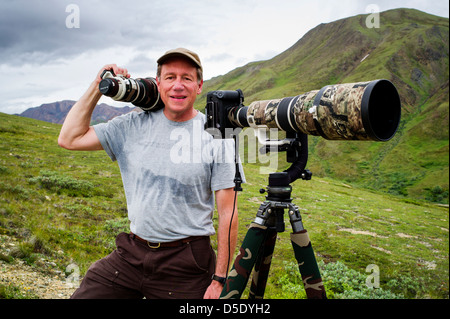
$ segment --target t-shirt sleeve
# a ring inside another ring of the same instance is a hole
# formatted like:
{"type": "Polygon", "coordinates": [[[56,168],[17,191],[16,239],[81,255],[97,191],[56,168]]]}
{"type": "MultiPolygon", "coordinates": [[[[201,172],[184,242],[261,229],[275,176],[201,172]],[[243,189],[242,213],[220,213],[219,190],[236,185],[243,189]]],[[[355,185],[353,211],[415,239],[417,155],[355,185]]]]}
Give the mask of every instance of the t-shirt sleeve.
{"type": "Polygon", "coordinates": [[[106,123],[101,123],[93,126],[97,136],[103,148],[111,159],[112,161],[116,161],[123,148],[125,141],[126,133],[125,135],[126,130],[125,126],[130,116],[128,114],[126,115],[120,116],[113,119],[106,123]]]}
{"type": "MultiPolygon", "coordinates": [[[[214,139],[214,147],[215,151],[211,182],[211,190],[214,191],[230,188],[235,186],[234,180],[235,176],[236,169],[235,160],[235,152],[234,141],[231,139],[214,139]]],[[[238,163],[239,169],[243,183],[245,183],[245,177],[244,172],[239,158],[238,163]]]]}

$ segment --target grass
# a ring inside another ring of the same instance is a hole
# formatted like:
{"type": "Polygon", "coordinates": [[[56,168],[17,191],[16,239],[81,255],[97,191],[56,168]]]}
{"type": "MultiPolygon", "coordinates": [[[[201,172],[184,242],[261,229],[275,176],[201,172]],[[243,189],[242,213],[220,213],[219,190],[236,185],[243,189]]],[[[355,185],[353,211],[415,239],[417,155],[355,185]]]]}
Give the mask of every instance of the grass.
{"type": "MultiPolygon", "coordinates": [[[[13,262],[19,258],[40,270],[40,258],[53,260],[56,268],[62,271],[71,263],[78,264],[82,276],[93,262],[103,257],[114,249],[115,236],[128,227],[126,203],[118,166],[103,152],[69,152],[57,146],[57,137],[61,126],[0,113],[0,234],[15,237],[21,243],[13,250],[1,251],[1,262],[13,262]]],[[[449,274],[448,254],[449,250],[449,212],[448,207],[406,197],[387,194],[361,188],[349,183],[315,175],[311,181],[295,181],[292,197],[299,207],[318,259],[322,267],[329,298],[360,298],[366,296],[386,298],[448,298],[449,274]],[[363,279],[369,275],[364,271],[369,264],[378,265],[380,272],[380,291],[366,291],[363,279]],[[344,275],[346,284],[337,280],[344,275]]],[[[290,226],[286,218],[286,232],[279,233],[265,298],[304,298],[289,238],[290,226]]],[[[239,196],[239,244],[243,240],[249,224],[254,220],[258,207],[265,198],[257,191],[266,186],[268,176],[260,173],[261,164],[244,163],[247,182],[239,196]]],[[[17,286],[0,286],[1,295],[17,298],[34,298],[29,293],[17,291],[17,286]]],[[[280,159],[279,170],[287,165],[280,159]]],[[[440,189],[430,190],[438,195],[440,189]]],[[[212,243],[216,249],[216,237],[212,243]]]]}
{"type": "Polygon", "coordinates": [[[76,260],[81,269],[85,271],[92,261],[106,255],[114,246],[112,229],[104,226],[126,217],[126,203],[117,164],[112,163],[104,152],[69,152],[60,148],[56,142],[60,127],[48,123],[1,114],[0,132],[2,140],[0,144],[0,228],[1,232],[19,237],[25,242],[32,234],[38,234],[54,252],[60,250],[65,251],[64,258],[58,256],[61,268],[70,259],[76,260]]]}
{"type": "Polygon", "coordinates": [[[32,293],[25,291],[22,290],[22,289],[15,285],[10,283],[11,284],[5,285],[1,285],[0,283],[0,299],[38,299],[37,296],[32,293]]]}
{"type": "MultiPolygon", "coordinates": [[[[364,274],[368,264],[375,264],[379,266],[382,280],[381,287],[387,289],[386,285],[393,280],[401,278],[412,278],[426,288],[412,297],[448,298],[448,208],[400,198],[356,188],[333,180],[314,178],[310,181],[298,181],[294,183],[293,197],[301,211],[305,227],[308,231],[317,257],[326,263],[340,262],[357,272],[364,274]]],[[[277,279],[289,273],[283,263],[287,261],[294,262],[287,231],[280,234],[274,257],[267,298],[276,297],[285,290],[277,279]]],[[[258,205],[255,201],[250,210],[256,211],[258,205]]],[[[247,211],[247,205],[241,203],[241,210],[247,211]]],[[[292,277],[291,282],[299,281],[292,277]]]]}

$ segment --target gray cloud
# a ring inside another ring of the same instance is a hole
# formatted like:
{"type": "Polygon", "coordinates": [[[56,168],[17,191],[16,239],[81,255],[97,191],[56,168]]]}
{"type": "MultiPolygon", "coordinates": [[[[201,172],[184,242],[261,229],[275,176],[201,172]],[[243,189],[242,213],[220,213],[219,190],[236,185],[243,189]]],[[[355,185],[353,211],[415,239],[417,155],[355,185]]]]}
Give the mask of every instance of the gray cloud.
{"type": "Polygon", "coordinates": [[[63,57],[72,57],[88,50],[94,50],[119,45],[132,45],[143,46],[150,42],[161,45],[161,40],[158,36],[158,15],[146,10],[139,5],[140,11],[136,7],[120,2],[122,10],[118,11],[118,1],[75,1],[80,10],[80,28],[66,28],[66,18],[70,15],[66,11],[66,6],[74,1],[38,0],[31,1],[17,0],[0,3],[0,61],[6,61],[16,64],[21,64],[29,62],[41,63],[63,57]],[[144,19],[146,25],[141,26],[135,25],[145,13],[148,18],[144,19]]]}
{"type": "Polygon", "coordinates": [[[149,74],[149,71],[155,68],[156,64],[156,59],[152,58],[149,58],[147,55],[143,54],[139,54],[131,59],[127,64],[126,66],[129,72],[133,72],[134,73],[139,72],[143,72],[146,74],[137,74],[137,76],[154,76],[157,74],[149,74]]]}
{"type": "MultiPolygon", "coordinates": [[[[206,35],[214,29],[214,12],[203,16],[198,6],[194,6],[188,1],[137,1],[127,2],[115,0],[110,1],[66,0],[10,0],[0,2],[0,63],[10,62],[18,65],[29,62],[43,63],[45,59],[52,60],[62,57],[72,57],[89,50],[97,50],[109,47],[120,46],[136,47],[139,51],[150,48],[168,48],[182,44],[198,45],[204,42],[206,35]],[[78,6],[80,14],[80,28],[66,28],[66,18],[71,14],[66,12],[66,8],[70,3],[78,6]]],[[[208,4],[206,3],[200,9],[207,10],[208,4]]],[[[214,7],[210,2],[209,6],[214,7]]]]}

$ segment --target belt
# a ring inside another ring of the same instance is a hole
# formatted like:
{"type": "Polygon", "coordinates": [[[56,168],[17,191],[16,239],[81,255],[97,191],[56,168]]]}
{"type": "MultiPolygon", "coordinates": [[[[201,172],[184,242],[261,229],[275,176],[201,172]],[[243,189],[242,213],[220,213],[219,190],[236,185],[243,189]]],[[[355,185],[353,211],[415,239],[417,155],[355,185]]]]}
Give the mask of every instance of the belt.
{"type": "Polygon", "coordinates": [[[208,238],[208,236],[192,236],[182,239],[171,242],[157,243],[150,242],[142,238],[131,232],[130,234],[132,238],[137,240],[148,245],[148,247],[155,249],[160,248],[170,248],[179,247],[190,242],[206,238],[208,238]]]}

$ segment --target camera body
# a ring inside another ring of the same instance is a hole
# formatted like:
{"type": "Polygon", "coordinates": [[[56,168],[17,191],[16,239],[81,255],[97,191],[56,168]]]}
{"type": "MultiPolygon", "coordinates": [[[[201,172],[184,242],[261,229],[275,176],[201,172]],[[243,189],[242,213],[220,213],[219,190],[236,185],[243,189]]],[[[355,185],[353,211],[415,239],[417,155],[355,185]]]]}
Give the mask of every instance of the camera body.
{"type": "Polygon", "coordinates": [[[104,70],[101,76],[102,80],[99,84],[99,90],[103,95],[108,96],[117,101],[125,102],[129,102],[145,111],[155,111],[165,107],[160,97],[155,79],[150,77],[146,78],[136,78],[138,79],[127,78],[122,75],[115,75],[112,70],[104,70]]]}
{"type": "MultiPolygon", "coordinates": [[[[234,134],[233,129],[238,126],[230,120],[235,118],[234,112],[238,111],[245,106],[243,106],[244,96],[242,91],[239,89],[234,91],[210,91],[207,95],[207,101],[205,111],[206,118],[205,129],[209,131],[214,137],[228,138],[232,138],[234,134]]],[[[239,127],[247,127],[246,117],[241,119],[246,122],[239,127]]]]}

